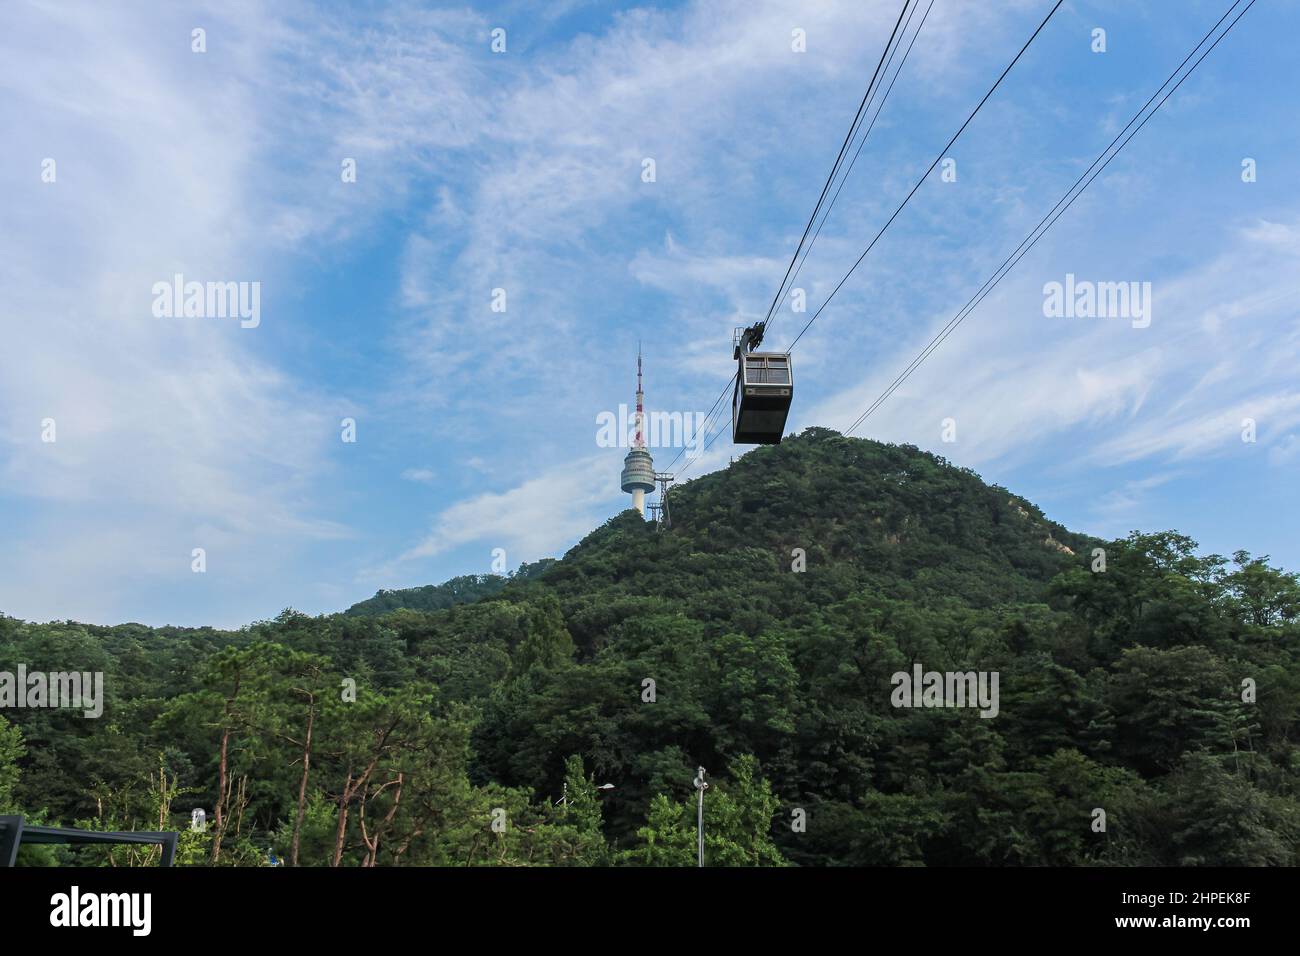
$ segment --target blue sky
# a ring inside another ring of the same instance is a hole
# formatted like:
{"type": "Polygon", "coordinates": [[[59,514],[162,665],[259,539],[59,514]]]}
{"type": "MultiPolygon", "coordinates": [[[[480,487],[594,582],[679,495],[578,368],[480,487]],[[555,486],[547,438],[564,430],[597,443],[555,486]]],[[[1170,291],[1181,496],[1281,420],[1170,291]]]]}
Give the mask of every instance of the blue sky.
{"type": "MultiPolygon", "coordinates": [[[[22,618],[238,626],[292,606],[312,613],[340,609],[375,592],[489,570],[497,547],[510,565],[562,552],[630,501],[616,487],[623,451],[597,445],[597,416],[632,400],[637,342],[642,343],[650,408],[704,413],[730,374],[729,332],[765,312],[900,7],[899,2],[601,4],[505,5],[225,3],[6,4],[0,37],[0,499],[0,611],[22,618]],[[178,273],[194,281],[260,282],[261,323],[152,315],[152,284],[178,273]],[[193,548],[206,550],[207,573],[191,572],[193,548]],[[191,51],[193,28],[206,30],[206,53],[191,51]],[[506,312],[492,311],[492,289],[506,289],[506,312]],[[356,420],[356,442],[341,440],[342,419],[356,420]],[[506,52],[491,51],[493,29],[506,30],[506,52]],[[806,31],[806,53],[791,50],[792,30],[806,31]],[[356,182],[341,181],[346,158],[356,160],[356,182]],[[56,160],[55,182],[42,182],[44,159],[56,160]]],[[[1070,528],[1106,536],[1174,527],[1224,555],[1241,547],[1299,569],[1300,366],[1300,158],[1294,98],[1296,3],[1262,0],[1015,271],[857,434],[926,447],[1028,497],[1070,528]],[[1044,285],[1070,273],[1083,280],[1151,282],[1152,323],[1044,317],[1044,285]],[[1240,440],[1244,417],[1256,419],[1257,442],[1240,440]],[[1244,157],[1256,159],[1257,182],[1241,181],[1244,157]]],[[[955,146],[956,182],[933,175],[795,350],[798,396],[789,425],[845,428],[980,285],[1226,8],[1228,2],[1066,3],[955,146]],[[1091,52],[1095,27],[1106,29],[1107,52],[1091,52]]],[[[987,4],[938,0],[798,282],[815,310],[1049,8],[1048,0],[987,4]]],[[[804,324],[785,304],[768,339],[780,347],[804,324]]],[[[736,454],[725,436],[688,473],[702,475],[736,454]]]]}

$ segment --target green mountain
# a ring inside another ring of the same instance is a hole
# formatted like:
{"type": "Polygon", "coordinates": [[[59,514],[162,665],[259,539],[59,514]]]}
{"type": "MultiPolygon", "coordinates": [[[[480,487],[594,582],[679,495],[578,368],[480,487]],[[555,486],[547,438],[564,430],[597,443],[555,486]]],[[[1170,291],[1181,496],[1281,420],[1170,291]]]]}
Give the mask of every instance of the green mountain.
{"type": "Polygon", "coordinates": [[[475,575],[427,588],[383,592],[343,613],[312,618],[291,611],[234,633],[0,621],[0,661],[23,660],[31,670],[75,657],[107,672],[105,718],[96,722],[53,711],[4,711],[12,727],[0,726],[0,803],[67,823],[81,818],[122,829],[202,805],[221,823],[184,839],[186,862],[255,863],[271,848],[302,865],[421,864],[692,865],[695,853],[693,776],[706,767],[706,858],[714,865],[1283,865],[1300,861],[1300,581],[1258,557],[1199,555],[1194,541],[1170,531],[1105,542],[1067,531],[1028,502],[928,453],[812,429],[672,491],[672,528],[660,530],[629,511],[613,517],[557,561],[528,566],[509,578],[475,575]]]}

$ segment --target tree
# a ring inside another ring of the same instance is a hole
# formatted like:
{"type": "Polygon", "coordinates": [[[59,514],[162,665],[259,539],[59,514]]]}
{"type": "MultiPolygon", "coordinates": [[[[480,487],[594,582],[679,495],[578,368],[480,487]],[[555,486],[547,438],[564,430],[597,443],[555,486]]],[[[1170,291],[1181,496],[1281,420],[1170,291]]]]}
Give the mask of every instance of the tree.
{"type": "MultiPolygon", "coordinates": [[[[756,778],[758,763],[751,755],[742,755],[732,763],[730,780],[710,786],[704,801],[705,863],[709,866],[783,866],[787,863],[773,841],[772,824],[779,805],[766,780],[756,778]]],[[[667,795],[659,794],[651,802],[646,826],[637,831],[643,845],[627,854],[627,861],[653,866],[688,866],[697,863],[697,807],[694,799],[675,804],[667,795]]]]}
{"type": "Polygon", "coordinates": [[[432,723],[428,713],[432,701],[412,687],[387,696],[374,691],[361,694],[357,701],[339,709],[341,720],[333,735],[337,772],[342,777],[335,791],[338,809],[331,867],[340,867],[347,844],[349,820],[354,808],[359,808],[360,836],[366,849],[363,865],[373,865],[380,838],[391,823],[394,814],[385,814],[378,830],[373,835],[365,829],[367,805],[387,794],[395,814],[406,780],[403,765],[427,743],[432,723]]]}
{"type": "Polygon", "coordinates": [[[1222,760],[1205,753],[1188,754],[1160,794],[1147,825],[1160,835],[1159,844],[1165,856],[1164,866],[1294,866],[1300,863],[1300,814],[1293,803],[1257,791],[1244,776],[1229,772],[1222,760]]]}
{"type": "Polygon", "coordinates": [[[10,813],[17,810],[15,792],[20,775],[19,762],[27,753],[20,730],[0,716],[0,813],[10,813]]]}
{"type": "Polygon", "coordinates": [[[1234,552],[1236,570],[1222,579],[1229,595],[1228,604],[1237,619],[1258,628],[1276,627],[1300,620],[1300,577],[1269,566],[1269,555],[1252,558],[1247,551],[1234,552]]]}
{"type": "Polygon", "coordinates": [[[54,672],[72,666],[104,673],[104,718],[90,721],[72,708],[5,707],[0,732],[0,799],[44,823],[159,827],[161,804],[199,863],[263,865],[272,846],[300,866],[695,864],[695,798],[689,782],[698,763],[717,771],[705,801],[709,865],[805,865],[1173,864],[1286,859],[1300,811],[1300,621],[1296,576],[1240,551],[1229,564],[1178,532],[1135,533],[1112,543],[1069,532],[1024,499],[923,451],[809,430],[675,489],[674,527],[662,531],[626,511],[585,536],[565,557],[504,579],[479,575],[409,592],[384,592],[348,613],[311,616],[291,610],[241,629],[32,624],[0,616],[0,659],[54,672]],[[1001,710],[993,720],[967,709],[894,707],[892,674],[923,670],[998,672],[1001,710]],[[209,811],[211,837],[191,838],[184,794],[209,811]],[[341,699],[342,678],[356,682],[356,701],[341,699]],[[1091,829],[1095,808],[1106,810],[1106,831],[1091,829]],[[591,785],[606,779],[619,786],[598,797],[591,785]]]}
{"type": "Polygon", "coordinates": [[[1159,773],[1173,769],[1186,751],[1205,750],[1215,753],[1230,753],[1233,749],[1234,684],[1221,661],[1204,648],[1194,646],[1168,650],[1140,647],[1125,650],[1110,680],[1107,700],[1116,718],[1116,752],[1147,773],[1159,773]]]}
{"type": "Polygon", "coordinates": [[[565,863],[581,866],[600,866],[609,863],[609,851],[602,832],[602,808],[595,778],[585,772],[582,757],[575,754],[565,760],[564,798],[558,809],[558,819],[561,829],[560,839],[566,844],[563,856],[565,863]]]}

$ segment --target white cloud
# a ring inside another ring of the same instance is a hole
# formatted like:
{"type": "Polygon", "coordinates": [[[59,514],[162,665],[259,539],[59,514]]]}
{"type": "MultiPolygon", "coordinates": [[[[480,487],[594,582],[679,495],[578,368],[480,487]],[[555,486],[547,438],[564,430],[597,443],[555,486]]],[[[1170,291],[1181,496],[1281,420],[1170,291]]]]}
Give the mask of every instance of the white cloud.
{"type": "MultiPolygon", "coordinates": [[[[919,441],[969,464],[1032,459],[1049,443],[1070,435],[1070,464],[1112,465],[1147,458],[1172,460],[1240,451],[1241,418],[1256,417],[1262,442],[1300,424],[1293,370],[1300,361],[1300,331],[1291,319],[1291,334],[1276,334],[1294,315],[1300,269],[1300,246],[1274,241],[1290,227],[1247,228],[1227,237],[1215,258],[1186,270],[1154,276],[1154,317],[1150,329],[1134,329],[1125,319],[1044,319],[1037,277],[1046,270],[1028,262],[981,305],[864,424],[857,433],[892,441],[919,441]],[[958,443],[939,446],[940,421],[949,416],[958,420],[958,443]]],[[[940,312],[899,348],[875,362],[873,374],[809,408],[801,419],[843,429],[862,413],[954,313],[940,312]]],[[[1043,254],[1044,259],[1061,258],[1060,246],[1043,254]]],[[[1111,275],[1108,279],[1128,281],[1132,276],[1111,275]]]]}
{"type": "Polygon", "coordinates": [[[401,477],[403,480],[420,483],[429,484],[433,483],[436,477],[436,473],[433,469],[427,468],[408,468],[402,472],[401,477]]]}
{"type": "MultiPolygon", "coordinates": [[[[481,541],[509,548],[512,562],[555,553],[608,515],[616,463],[595,457],[568,464],[576,438],[589,439],[593,411],[613,405],[608,372],[645,335],[653,406],[709,402],[729,373],[729,329],[765,309],[826,170],[799,157],[837,143],[898,7],[895,3],[826,2],[806,7],[738,0],[601,14],[601,31],[551,43],[533,11],[516,7],[509,57],[488,52],[486,16],[472,9],[273,7],[238,0],[201,6],[210,52],[189,53],[192,11],[30,4],[0,32],[0,121],[16,176],[4,186],[5,229],[0,235],[0,471],[4,514],[30,510],[0,563],[0,608],[27,616],[130,615],[131,598],[188,576],[188,548],[201,543],[214,553],[208,606],[248,608],[243,589],[293,576],[303,550],[350,535],[327,484],[345,470],[344,494],[364,495],[371,435],[396,447],[412,432],[436,432],[444,459],[400,472],[403,480],[445,487],[483,475],[505,484],[523,457],[541,476],[442,507],[428,534],[396,560],[407,569],[481,541]],[[313,309],[310,274],[350,260],[382,224],[397,281],[367,316],[384,365],[374,380],[349,381],[367,407],[363,446],[340,446],[337,420],[358,406],[295,361],[316,330],[284,325],[276,309],[313,309]],[[261,329],[149,317],[149,285],[178,271],[197,279],[261,280],[266,295],[261,329]],[[509,314],[487,312],[491,288],[508,288],[509,314]],[[39,158],[58,158],[59,183],[39,183],[39,158]],[[809,55],[789,51],[793,25],[808,30],[809,55]],[[58,419],[59,442],[39,442],[42,418],[58,419]],[[358,182],[339,182],[341,158],[357,159],[358,182]],[[640,182],[643,157],[657,160],[658,183],[640,182]]],[[[1292,383],[1300,342],[1293,309],[1299,231],[1292,219],[1251,222],[1216,261],[1161,269],[1153,329],[1051,325],[1038,314],[1037,277],[1013,276],[869,423],[868,435],[918,442],[947,415],[958,417],[962,463],[1052,455],[1101,463],[1218,453],[1212,439],[1233,415],[1256,413],[1273,461],[1289,460],[1297,424],[1292,383]]],[[[979,177],[963,155],[963,193],[990,200],[969,208],[933,192],[907,211],[919,234],[892,233],[798,348],[795,424],[846,425],[952,311],[941,302],[992,254],[968,237],[994,238],[1021,212],[1031,173],[979,177]]],[[[937,4],[864,160],[801,279],[813,309],[914,175],[935,121],[945,136],[1041,15],[1037,2],[1012,5],[937,4]]],[[[998,134],[987,155],[1019,168],[1019,146],[993,108],[980,121],[998,134]]],[[[301,571],[324,594],[356,568],[301,571]]],[[[692,475],[725,462],[732,449],[721,439],[692,475]]],[[[792,336],[805,317],[784,316],[777,336],[792,336]]],[[[401,553],[392,540],[367,542],[368,552],[401,553]]]]}
{"type": "MultiPolygon", "coordinates": [[[[627,276],[671,294],[672,314],[656,317],[656,334],[678,347],[711,336],[712,349],[724,353],[731,328],[767,306],[788,251],[753,255],[749,236],[735,229],[752,197],[785,202],[785,169],[771,164],[771,155],[790,134],[837,140],[898,12],[895,4],[835,2],[801,10],[795,20],[808,34],[812,55],[791,53],[792,13],[786,4],[738,2],[688,5],[671,11],[635,10],[617,16],[608,31],[541,54],[531,70],[491,86],[481,101],[473,176],[457,191],[454,203],[440,202],[404,253],[402,286],[407,305],[424,318],[410,338],[417,358],[396,388],[437,402],[460,401],[485,378],[529,389],[530,359],[543,350],[556,370],[545,398],[556,407],[588,398],[569,384],[587,380],[592,361],[589,341],[609,315],[608,306],[590,309],[582,286],[617,286],[627,276]],[[625,243],[644,213],[676,217],[701,240],[661,253],[631,250],[632,261],[610,255],[609,242],[625,243]],[[486,313],[488,289],[506,288],[511,310],[505,321],[486,313]],[[727,304],[720,309],[699,309],[701,289],[720,292],[727,304]],[[641,162],[648,157],[657,163],[657,182],[641,181],[641,162]],[[446,244],[437,237],[459,236],[449,283],[446,244]],[[429,376],[420,354],[435,356],[442,374],[429,376]],[[827,95],[825,109],[808,109],[811,90],[827,95]]],[[[961,72],[957,50],[986,43],[1003,14],[937,7],[908,65],[908,79],[941,96],[946,91],[926,85],[961,72]]],[[[817,182],[797,182],[798,211],[779,238],[793,249],[817,182]]],[[[815,261],[804,284],[813,290],[831,274],[815,261]]],[[[832,252],[850,249],[829,232],[819,241],[832,252]]],[[[505,66],[489,58],[476,77],[490,78],[505,66]]],[[[476,413],[512,415],[511,405],[475,408],[476,413]]],[[[430,85],[413,62],[410,82],[430,85]]]]}
{"type": "Polygon", "coordinates": [[[1092,510],[1099,527],[1093,532],[1109,536],[1118,536],[1143,523],[1151,492],[1167,484],[1179,476],[1174,472],[1162,472],[1144,478],[1122,482],[1101,495],[1092,510]]]}
{"type": "Polygon", "coordinates": [[[602,521],[611,496],[612,468],[617,468],[617,460],[604,453],[554,467],[504,492],[484,492],[446,508],[436,516],[427,535],[388,566],[367,573],[365,577],[382,579],[392,574],[398,565],[433,558],[470,543],[482,543],[486,549],[505,548],[510,566],[559,553],[602,521]]]}
{"type": "MultiPolygon", "coordinates": [[[[0,604],[9,613],[42,618],[117,609],[125,581],[142,588],[189,573],[190,546],[227,547],[217,566],[245,567],[279,550],[278,540],[329,540],[346,533],[338,523],[315,514],[308,491],[336,432],[328,397],[283,375],[259,348],[277,321],[271,296],[263,296],[263,327],[249,330],[218,319],[156,319],[151,315],[152,285],[178,272],[196,280],[258,281],[273,291],[279,277],[257,253],[262,241],[248,210],[257,204],[259,113],[243,73],[265,42],[239,5],[208,17],[209,54],[189,52],[190,14],[84,6],[31,5],[9,18],[0,39],[0,120],[21,173],[5,187],[6,224],[0,236],[0,268],[7,295],[0,302],[0,472],[10,509],[44,504],[0,560],[0,604]],[[56,159],[57,181],[41,183],[39,158],[56,159]],[[41,442],[41,421],[56,421],[56,442],[41,442]]],[[[224,585],[233,588],[240,574],[226,574],[224,585]]]]}

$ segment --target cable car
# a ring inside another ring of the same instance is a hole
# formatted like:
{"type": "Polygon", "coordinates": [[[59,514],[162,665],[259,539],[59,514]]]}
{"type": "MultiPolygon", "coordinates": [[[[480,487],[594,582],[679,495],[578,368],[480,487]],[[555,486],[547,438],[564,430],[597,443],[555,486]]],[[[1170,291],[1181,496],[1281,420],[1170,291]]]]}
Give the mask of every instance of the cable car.
{"type": "Polygon", "coordinates": [[[781,441],[793,394],[792,368],[789,353],[750,351],[761,343],[765,321],[748,328],[735,330],[733,341],[734,356],[739,364],[733,398],[733,442],[737,444],[777,444],[781,441]]]}

